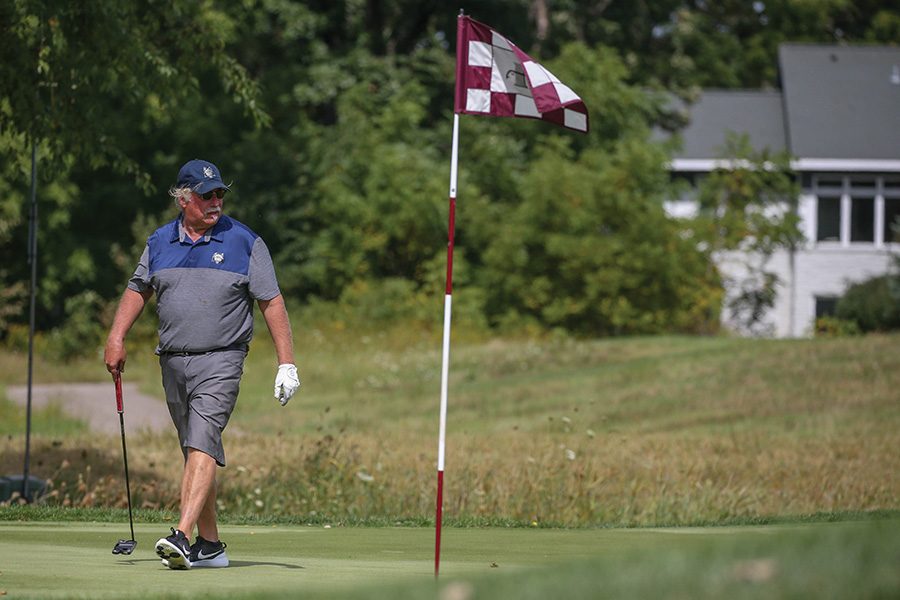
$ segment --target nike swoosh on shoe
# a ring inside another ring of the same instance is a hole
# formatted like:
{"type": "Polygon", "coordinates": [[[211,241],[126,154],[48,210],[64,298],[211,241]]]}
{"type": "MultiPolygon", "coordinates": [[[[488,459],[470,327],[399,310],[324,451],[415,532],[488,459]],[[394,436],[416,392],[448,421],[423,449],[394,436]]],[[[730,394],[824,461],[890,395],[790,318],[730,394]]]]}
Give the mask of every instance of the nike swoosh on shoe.
{"type": "Polygon", "coordinates": [[[204,554],[202,550],[198,552],[197,556],[198,560],[207,560],[218,556],[224,552],[224,548],[209,554],[204,554]]]}

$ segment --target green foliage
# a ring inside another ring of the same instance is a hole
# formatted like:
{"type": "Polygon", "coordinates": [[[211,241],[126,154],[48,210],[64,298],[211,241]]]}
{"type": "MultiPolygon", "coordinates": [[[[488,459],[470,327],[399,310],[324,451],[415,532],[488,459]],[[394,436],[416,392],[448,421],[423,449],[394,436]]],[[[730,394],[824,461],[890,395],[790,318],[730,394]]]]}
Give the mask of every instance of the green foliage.
{"type": "MultiPolygon", "coordinates": [[[[441,294],[454,64],[456,12],[439,4],[408,1],[300,3],[277,0],[174,1],[91,4],[38,0],[0,5],[0,337],[27,320],[27,206],[32,140],[38,154],[39,249],[38,330],[48,331],[67,323],[65,300],[92,289],[106,302],[117,299],[149,232],[174,214],[166,192],[183,160],[199,156],[215,161],[234,186],[225,209],[264,237],[272,252],[285,294],[304,303],[333,301],[360,308],[359,290],[388,294],[399,315],[441,294]]],[[[596,3],[568,0],[544,7],[530,0],[487,0],[472,8],[472,16],[503,32],[578,92],[590,107],[592,134],[582,137],[537,123],[508,119],[462,118],[457,241],[469,272],[459,289],[492,325],[519,323],[596,332],[712,329],[722,294],[709,257],[715,248],[751,241],[765,251],[786,241],[783,232],[745,206],[766,175],[748,169],[728,185],[735,216],[716,223],[716,232],[685,232],[660,217],[667,149],[646,143],[651,127],[675,128],[681,119],[658,98],[662,86],[687,99],[698,85],[725,87],[775,84],[776,45],[783,40],[890,42],[897,25],[897,7],[886,1],[808,3],[803,0],[715,4],[668,0],[652,3],[596,3]],[[552,228],[547,233],[526,222],[546,209],[560,214],[536,217],[552,228]]],[[[748,316],[768,302],[757,277],[747,290],[748,316]]]]}
{"type": "MultiPolygon", "coordinates": [[[[0,310],[0,338],[6,333],[7,323],[26,319],[21,291],[31,272],[25,258],[27,235],[27,198],[31,169],[31,150],[36,146],[38,203],[38,328],[48,329],[67,319],[65,300],[89,288],[106,298],[121,287],[121,278],[106,267],[111,247],[124,244],[134,212],[135,200],[153,188],[152,178],[135,149],[146,130],[166,120],[168,112],[202,110],[201,80],[214,79],[258,125],[267,123],[267,115],[260,107],[258,86],[224,49],[235,29],[231,17],[207,3],[191,2],[72,3],[42,0],[27,2],[6,2],[0,9],[0,163],[0,279],[6,302],[0,310]]],[[[96,319],[96,312],[82,316],[96,319]]]]}
{"type": "Polygon", "coordinates": [[[174,110],[197,93],[203,69],[216,73],[226,89],[258,122],[266,122],[265,113],[256,105],[258,90],[242,68],[224,50],[234,24],[224,11],[186,0],[158,6],[151,2],[110,3],[75,3],[42,1],[4,3],[0,47],[0,80],[17,84],[4,86],[0,102],[0,130],[14,137],[21,135],[47,143],[47,160],[56,167],[72,155],[89,160],[96,167],[107,163],[149,185],[143,170],[124,151],[114,120],[107,116],[151,104],[159,111],[174,110]],[[196,57],[204,58],[204,67],[198,69],[196,57]]]}
{"type": "Polygon", "coordinates": [[[50,356],[64,361],[82,355],[97,355],[105,338],[105,326],[94,316],[100,314],[104,305],[103,301],[96,292],[88,290],[66,299],[65,304],[66,319],[62,325],[52,331],[49,340],[50,356]]]}
{"type": "Polygon", "coordinates": [[[343,312],[347,313],[346,320],[378,326],[383,326],[398,322],[404,322],[410,325],[418,323],[434,321],[438,315],[435,303],[430,302],[431,298],[423,297],[417,294],[414,283],[406,279],[393,277],[376,280],[358,280],[352,285],[345,289],[338,307],[332,307],[333,314],[337,316],[343,312]]]}
{"type": "Polygon", "coordinates": [[[900,38],[900,14],[897,10],[882,9],[877,11],[872,19],[871,27],[866,33],[866,40],[875,43],[890,44],[900,38]]]}
{"type": "Polygon", "coordinates": [[[769,262],[775,251],[795,249],[803,240],[796,204],[799,188],[791,171],[789,157],[785,153],[773,154],[767,150],[757,151],[752,148],[747,136],[730,135],[720,153],[722,164],[701,181],[697,189],[698,214],[689,224],[692,237],[712,255],[741,256],[746,273],[740,278],[728,278],[723,283],[728,292],[729,321],[746,331],[756,331],[766,311],[774,306],[780,281],[776,274],[769,270],[769,262]]]}
{"type": "Polygon", "coordinates": [[[487,310],[496,320],[511,311],[532,316],[546,326],[561,327],[582,333],[612,334],[705,329],[716,317],[717,282],[711,276],[705,259],[691,243],[682,239],[675,224],[666,218],[661,205],[659,181],[665,177],[658,157],[650,147],[643,144],[623,144],[613,155],[594,150],[573,161],[559,146],[546,151],[523,180],[521,203],[509,208],[505,226],[486,247],[483,286],[488,295],[487,310]]]}
{"type": "Polygon", "coordinates": [[[764,2],[704,2],[668,0],[654,3],[652,8],[632,3],[615,3],[602,15],[615,23],[614,35],[625,53],[633,53],[637,71],[644,77],[662,81],[669,87],[759,88],[778,85],[777,48],[783,42],[855,43],[869,42],[895,44],[898,13],[897,4],[891,0],[868,0],[861,2],[846,0],[768,0],[764,2]]]}
{"type": "MultiPolygon", "coordinates": [[[[523,138],[534,156],[527,170],[513,163],[522,158],[515,145],[506,159],[488,151],[486,165],[502,165],[504,174],[516,174],[499,190],[480,169],[482,161],[468,161],[465,168],[476,172],[475,198],[463,194],[457,223],[471,258],[480,267],[477,281],[486,294],[486,313],[493,324],[534,322],[545,327],[560,327],[584,334],[605,334],[710,330],[716,321],[720,297],[718,283],[703,254],[681,237],[677,226],[664,215],[662,200],[667,184],[664,150],[647,142],[647,133],[661,109],[657,101],[626,83],[627,70],[615,54],[605,49],[593,50],[577,44],[563,48],[558,62],[548,65],[561,78],[579,82],[579,89],[592,111],[593,131],[582,139],[552,131],[527,129],[525,123],[512,123],[518,128],[508,135],[523,138]]],[[[476,134],[476,152],[486,148],[476,134]]]]}
{"type": "Polygon", "coordinates": [[[900,330],[900,274],[893,273],[886,275],[871,278],[865,281],[849,286],[838,302],[835,316],[840,319],[854,323],[862,332],[900,330]]]}
{"type": "MultiPolygon", "coordinates": [[[[62,436],[84,434],[88,432],[88,427],[84,422],[73,418],[66,411],[60,403],[55,401],[41,407],[32,408],[31,422],[33,430],[47,436],[62,436]]],[[[25,408],[7,399],[0,389],[0,435],[7,436],[19,435],[25,430],[27,417],[25,408]]]]}
{"type": "Polygon", "coordinates": [[[445,237],[441,201],[446,196],[442,158],[418,136],[425,92],[417,82],[401,83],[395,75],[382,82],[362,81],[342,96],[337,109],[338,124],[332,128],[333,136],[325,157],[327,168],[317,187],[318,205],[311,209],[310,217],[322,224],[319,230],[312,232],[312,256],[298,274],[306,286],[326,296],[340,292],[343,287],[358,278],[403,277],[415,282],[422,282],[421,264],[435,254],[435,241],[445,237]]]}
{"type": "Polygon", "coordinates": [[[698,196],[700,213],[694,224],[697,234],[707,242],[713,251],[739,250],[769,256],[778,249],[795,247],[803,238],[799,228],[799,218],[793,207],[800,189],[793,178],[788,155],[772,153],[766,149],[758,151],[753,149],[747,135],[730,134],[719,154],[724,164],[710,173],[699,185],[698,196]]]}
{"type": "MultiPolygon", "coordinates": [[[[14,282],[6,287],[0,289],[0,332],[6,332],[10,324],[10,319],[18,316],[22,313],[26,303],[27,293],[27,289],[24,283],[20,282],[14,282]]],[[[0,270],[0,280],[5,280],[8,276],[8,270],[0,270]]]]}
{"type": "Polygon", "coordinates": [[[860,335],[862,333],[856,321],[838,318],[833,316],[825,316],[816,319],[814,332],[817,337],[835,338],[860,335]]]}

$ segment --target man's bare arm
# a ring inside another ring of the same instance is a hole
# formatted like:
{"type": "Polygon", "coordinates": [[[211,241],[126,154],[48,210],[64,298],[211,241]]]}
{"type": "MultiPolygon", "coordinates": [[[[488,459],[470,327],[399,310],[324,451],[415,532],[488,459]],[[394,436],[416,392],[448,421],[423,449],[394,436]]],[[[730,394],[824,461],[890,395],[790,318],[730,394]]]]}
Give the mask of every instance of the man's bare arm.
{"type": "Polygon", "coordinates": [[[107,339],[104,355],[104,359],[107,369],[114,377],[123,371],[127,356],[125,345],[125,339],[128,332],[141,313],[154,290],[150,289],[142,293],[129,289],[125,290],[118,306],[110,332],[107,339]]]}
{"type": "Polygon", "coordinates": [[[274,344],[279,364],[295,364],[291,327],[283,296],[279,295],[269,300],[259,300],[258,304],[265,320],[274,344]]]}

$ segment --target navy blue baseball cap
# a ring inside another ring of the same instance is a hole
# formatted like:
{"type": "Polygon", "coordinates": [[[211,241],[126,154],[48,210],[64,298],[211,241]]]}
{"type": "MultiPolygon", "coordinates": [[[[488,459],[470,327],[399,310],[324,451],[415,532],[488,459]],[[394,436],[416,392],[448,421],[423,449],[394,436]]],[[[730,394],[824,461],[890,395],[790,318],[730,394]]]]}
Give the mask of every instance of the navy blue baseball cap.
{"type": "Polygon", "coordinates": [[[199,159],[193,159],[182,166],[179,172],[176,187],[181,188],[187,187],[196,193],[201,194],[220,188],[228,190],[230,189],[222,180],[219,170],[213,163],[199,159]]]}

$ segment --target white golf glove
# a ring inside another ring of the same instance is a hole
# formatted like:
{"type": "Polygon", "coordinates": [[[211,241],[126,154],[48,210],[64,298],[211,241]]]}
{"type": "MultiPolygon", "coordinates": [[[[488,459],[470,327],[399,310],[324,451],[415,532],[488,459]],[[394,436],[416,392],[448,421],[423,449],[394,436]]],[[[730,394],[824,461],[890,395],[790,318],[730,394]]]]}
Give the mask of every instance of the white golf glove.
{"type": "Polygon", "coordinates": [[[284,406],[299,389],[301,384],[295,364],[279,364],[274,387],[274,397],[284,406]]]}

